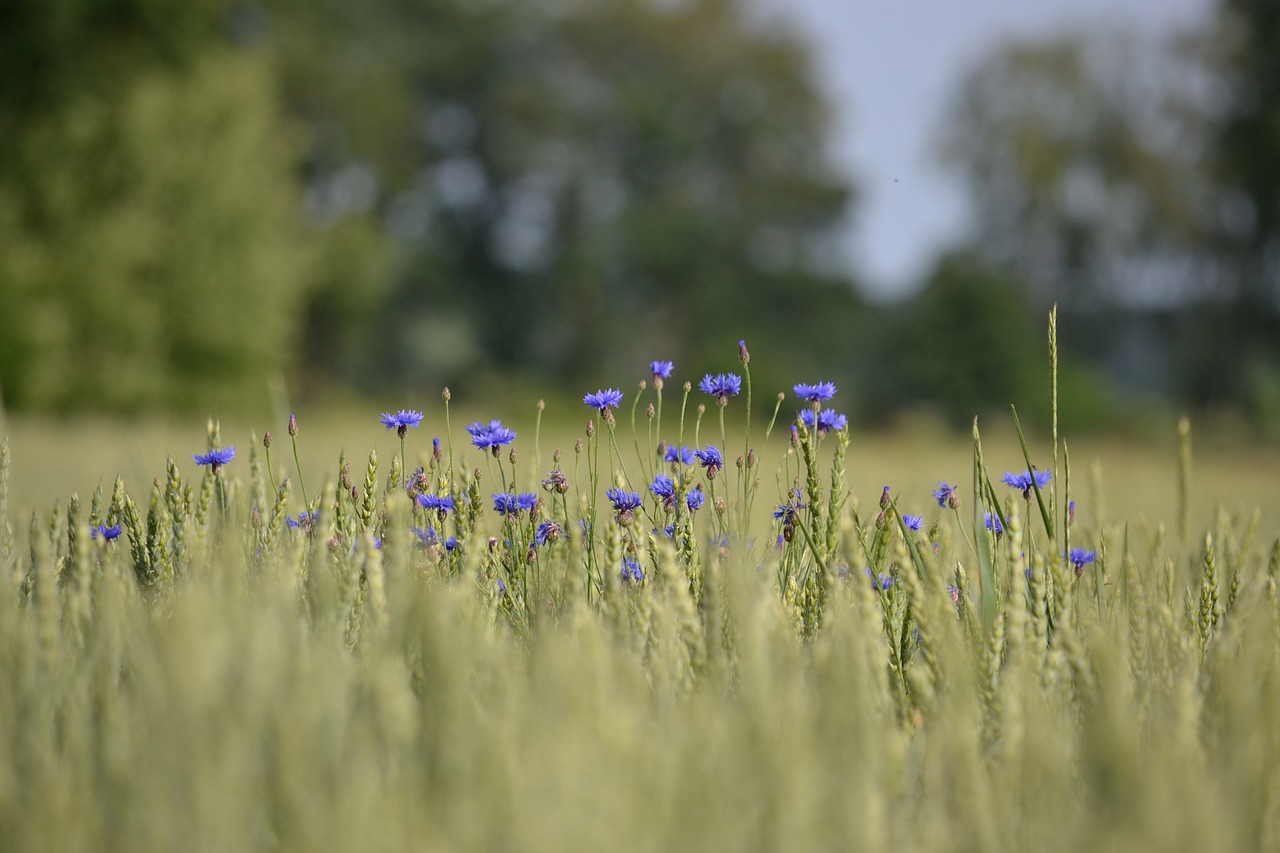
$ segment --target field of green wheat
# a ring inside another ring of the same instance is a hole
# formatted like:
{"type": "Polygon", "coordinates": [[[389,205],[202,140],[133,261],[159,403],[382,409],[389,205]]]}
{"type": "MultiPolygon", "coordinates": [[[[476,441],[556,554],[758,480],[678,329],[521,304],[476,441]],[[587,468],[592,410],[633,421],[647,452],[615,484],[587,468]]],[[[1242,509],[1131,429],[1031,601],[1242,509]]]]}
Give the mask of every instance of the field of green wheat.
{"type": "Polygon", "coordinates": [[[1015,414],[968,434],[851,435],[830,384],[802,376],[792,389],[752,388],[746,344],[699,381],[657,361],[623,385],[521,411],[491,411],[447,393],[379,412],[283,415],[268,425],[9,421],[0,467],[0,838],[14,850],[1259,850],[1280,848],[1280,510],[1275,452],[1200,444],[1188,424],[1170,424],[1167,439],[1141,445],[1023,432],[1015,414]]]}

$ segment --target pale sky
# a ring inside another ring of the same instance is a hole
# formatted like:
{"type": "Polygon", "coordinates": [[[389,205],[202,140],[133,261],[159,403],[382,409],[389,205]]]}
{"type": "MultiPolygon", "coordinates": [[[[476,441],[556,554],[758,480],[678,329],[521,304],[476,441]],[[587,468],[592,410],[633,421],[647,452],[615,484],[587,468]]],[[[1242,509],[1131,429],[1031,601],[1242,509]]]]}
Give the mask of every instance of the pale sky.
{"type": "Polygon", "coordinates": [[[1009,38],[1044,36],[1065,28],[1120,27],[1159,34],[1205,18],[1214,0],[764,0],[794,21],[816,46],[820,80],[836,110],[833,149],[837,161],[853,175],[861,192],[850,231],[850,260],[874,296],[896,294],[926,271],[936,251],[964,231],[964,201],[960,186],[935,167],[930,147],[949,95],[960,75],[988,50],[1009,38]]]}

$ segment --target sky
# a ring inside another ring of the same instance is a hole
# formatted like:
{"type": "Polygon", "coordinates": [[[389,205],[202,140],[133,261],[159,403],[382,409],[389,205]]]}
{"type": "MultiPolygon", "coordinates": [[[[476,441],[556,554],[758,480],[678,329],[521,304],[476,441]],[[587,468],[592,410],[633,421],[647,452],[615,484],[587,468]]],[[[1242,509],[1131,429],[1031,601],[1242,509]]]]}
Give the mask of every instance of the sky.
{"type": "Polygon", "coordinates": [[[1119,27],[1151,34],[1167,32],[1203,20],[1212,8],[1213,0],[766,0],[813,43],[819,80],[835,110],[832,149],[837,163],[852,175],[860,192],[849,228],[849,259],[870,296],[888,298],[904,292],[927,271],[937,251],[964,233],[965,202],[960,184],[935,165],[931,147],[951,92],[966,69],[991,49],[1010,39],[1048,36],[1065,29],[1119,27]]]}

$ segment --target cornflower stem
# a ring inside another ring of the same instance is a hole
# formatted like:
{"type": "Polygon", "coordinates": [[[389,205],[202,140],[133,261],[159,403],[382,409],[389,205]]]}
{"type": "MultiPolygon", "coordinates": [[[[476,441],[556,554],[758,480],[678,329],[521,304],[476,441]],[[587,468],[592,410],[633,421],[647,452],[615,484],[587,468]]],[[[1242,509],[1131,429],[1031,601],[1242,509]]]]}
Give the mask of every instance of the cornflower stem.
{"type": "Polygon", "coordinates": [[[776,422],[783,399],[780,395],[776,402],[772,417],[766,430],[765,439],[767,442],[771,434],[776,422]]]}
{"type": "Polygon", "coordinates": [[[741,531],[745,534],[749,515],[751,471],[745,466],[745,460],[749,457],[751,449],[750,437],[751,433],[752,409],[752,385],[749,364],[749,360],[743,359],[744,378],[746,389],[746,411],[745,420],[744,465],[740,475],[741,501],[740,508],[741,522],[741,531]]]}
{"type": "Polygon", "coordinates": [[[963,518],[959,512],[958,508],[951,509],[956,517],[960,531],[966,543],[974,557],[975,561],[978,560],[977,550],[964,525],[963,518]]]}
{"type": "MultiPolygon", "coordinates": [[[[295,465],[304,501],[304,508],[309,512],[311,507],[305,485],[297,447],[296,435],[291,435],[290,438],[295,461],[295,465]]],[[[402,460],[402,469],[403,467],[403,458],[402,460]]]]}
{"type": "Polygon", "coordinates": [[[586,590],[588,603],[591,603],[593,590],[596,585],[596,578],[600,573],[595,547],[599,477],[599,430],[591,430],[587,447],[590,488],[590,497],[588,515],[588,530],[584,531],[587,551],[587,567],[586,590]]]}
{"type": "MultiPolygon", "coordinates": [[[[641,452],[639,444],[638,434],[635,428],[635,421],[636,411],[640,401],[641,394],[637,393],[634,398],[630,414],[630,421],[633,438],[633,445],[643,472],[651,481],[652,477],[652,472],[648,464],[648,455],[641,452]]],[[[649,443],[651,449],[653,446],[651,439],[649,443]]]]}
{"type": "Polygon", "coordinates": [[[407,478],[406,458],[405,451],[405,430],[402,428],[398,430],[399,434],[401,470],[407,478]]]}
{"type": "Polygon", "coordinates": [[[611,453],[611,469],[613,462],[613,455],[616,455],[616,462],[618,469],[622,474],[625,483],[628,488],[632,488],[632,482],[627,474],[621,453],[617,445],[614,425],[606,420],[606,426],[608,430],[609,434],[611,453]]]}
{"type": "MultiPolygon", "coordinates": [[[[679,442],[683,445],[683,440],[687,403],[690,391],[686,389],[683,393],[681,407],[679,437],[679,442]]],[[[695,428],[695,436],[694,445],[698,446],[697,432],[695,428]]]]}
{"type": "MultiPolygon", "coordinates": [[[[657,434],[661,437],[662,401],[663,397],[661,383],[656,388],[656,397],[655,420],[657,434]]],[[[682,434],[680,438],[682,443],[682,434]]]]}
{"type": "Polygon", "coordinates": [[[265,456],[267,471],[272,487],[273,492],[278,492],[278,487],[274,478],[274,474],[271,462],[269,446],[264,445],[265,456]]]}

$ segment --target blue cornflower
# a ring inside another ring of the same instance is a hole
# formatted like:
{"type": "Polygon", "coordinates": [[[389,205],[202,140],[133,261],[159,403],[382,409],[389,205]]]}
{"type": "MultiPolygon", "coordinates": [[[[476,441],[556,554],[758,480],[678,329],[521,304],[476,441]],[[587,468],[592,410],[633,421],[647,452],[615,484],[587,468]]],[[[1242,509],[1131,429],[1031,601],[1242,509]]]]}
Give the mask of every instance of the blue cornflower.
{"type": "Polygon", "coordinates": [[[870,567],[865,570],[867,575],[871,580],[873,589],[886,590],[893,584],[893,580],[892,575],[882,574],[877,578],[870,567]]]}
{"type": "Polygon", "coordinates": [[[675,497],[676,485],[672,478],[664,474],[658,474],[654,481],[648,488],[654,496],[661,499],[668,505],[668,510],[675,497]]]}
{"type": "Polygon", "coordinates": [[[903,522],[907,528],[913,531],[917,531],[921,530],[923,522],[923,517],[920,515],[903,515],[902,518],[903,522]]]}
{"type": "Polygon", "coordinates": [[[417,411],[409,410],[400,410],[393,414],[389,413],[381,413],[380,420],[387,430],[396,429],[399,436],[403,437],[409,427],[418,428],[423,418],[423,414],[417,411]]]}
{"type": "Polygon", "coordinates": [[[690,448],[683,446],[669,446],[666,451],[665,456],[665,461],[669,463],[678,463],[686,465],[692,465],[695,459],[695,452],[690,448]]]}
{"type": "Polygon", "coordinates": [[[700,391],[716,397],[718,405],[723,406],[727,405],[728,396],[735,396],[740,393],[742,381],[740,377],[732,373],[710,374],[703,377],[699,384],[700,391]]]}
{"type": "Polygon", "coordinates": [[[692,512],[696,511],[704,505],[705,499],[705,495],[700,486],[688,492],[686,498],[688,508],[692,512]]]}
{"type": "Polygon", "coordinates": [[[1076,501],[1073,499],[1068,502],[1068,512],[1067,517],[1069,525],[1074,523],[1076,511],[1076,501]]]}
{"type": "Polygon", "coordinates": [[[617,389],[606,389],[584,395],[583,402],[587,405],[598,410],[603,414],[608,407],[617,408],[623,398],[623,393],[617,389]]]}
{"type": "Polygon", "coordinates": [[[227,448],[212,450],[202,455],[193,455],[193,458],[198,465],[203,466],[210,466],[215,475],[219,471],[221,467],[234,459],[236,451],[234,445],[227,448]]]}
{"type": "Polygon", "coordinates": [[[472,434],[472,444],[480,449],[491,449],[496,457],[500,448],[513,442],[516,436],[516,432],[502,425],[501,421],[495,420],[486,425],[476,422],[466,428],[468,432],[472,434]]]}
{"type": "Polygon", "coordinates": [[[797,498],[797,502],[780,505],[773,513],[773,517],[782,521],[784,526],[791,525],[795,523],[798,511],[805,508],[805,504],[799,503],[797,498]]]}
{"type": "Polygon", "coordinates": [[[830,382],[820,382],[816,384],[797,384],[792,388],[798,398],[816,404],[829,400],[836,394],[836,386],[830,382]]]}
{"type": "Polygon", "coordinates": [[[674,364],[670,361],[651,361],[650,368],[654,385],[657,388],[661,389],[663,380],[670,378],[674,369],[674,364]]]}
{"type": "Polygon", "coordinates": [[[1001,523],[999,517],[989,512],[985,512],[985,522],[987,529],[992,531],[998,538],[1002,535],[1004,531],[1003,525],[1001,523]]]}
{"type": "Polygon", "coordinates": [[[1064,554],[1075,569],[1077,574],[1082,574],[1086,565],[1091,564],[1095,561],[1096,555],[1095,551],[1082,548],[1071,548],[1068,554],[1064,554]]]}
{"type": "Polygon", "coordinates": [[[417,527],[410,529],[418,539],[414,547],[423,548],[438,544],[438,535],[434,527],[428,526],[425,530],[417,527]]]}
{"type": "Polygon", "coordinates": [[[937,500],[939,507],[949,507],[955,510],[959,505],[959,498],[956,492],[957,486],[950,485],[945,482],[941,481],[938,484],[939,488],[933,492],[933,496],[937,500]]]}
{"type": "Polygon", "coordinates": [[[534,493],[521,493],[517,494],[505,493],[497,493],[492,495],[495,512],[506,515],[515,515],[522,511],[532,510],[536,506],[537,498],[534,493]]]}
{"type": "Polygon", "coordinates": [[[426,510],[437,510],[442,516],[448,512],[456,509],[455,503],[451,495],[438,496],[429,494],[419,494],[416,499],[419,504],[426,510]]]}
{"type": "Polygon", "coordinates": [[[801,420],[809,430],[817,432],[820,436],[832,431],[838,432],[847,426],[847,416],[830,409],[823,409],[815,413],[812,409],[807,409],[800,412],[799,416],[801,420]]]}
{"type": "Polygon", "coordinates": [[[622,512],[636,509],[641,505],[642,499],[638,492],[628,491],[618,487],[614,487],[607,490],[606,496],[612,504],[615,511],[622,512]]]}
{"type": "Polygon", "coordinates": [[[1052,474],[1046,471],[1030,470],[1015,474],[1007,471],[1002,478],[1002,482],[1023,492],[1024,497],[1029,499],[1033,486],[1042,489],[1046,487],[1052,478],[1052,474]]]}
{"type": "Polygon", "coordinates": [[[95,539],[101,538],[105,541],[113,541],[121,535],[122,530],[119,524],[109,526],[103,525],[90,527],[91,537],[95,539]]]}
{"type": "Polygon", "coordinates": [[[559,541],[563,532],[560,524],[553,520],[548,520],[540,524],[537,528],[535,534],[535,541],[538,546],[559,541]]]}
{"type": "Polygon", "coordinates": [[[308,512],[300,512],[296,517],[290,516],[286,516],[286,522],[291,529],[302,529],[306,532],[311,532],[318,518],[319,510],[308,512]]]}
{"type": "Polygon", "coordinates": [[[709,445],[703,450],[697,450],[694,452],[701,466],[706,470],[707,479],[714,479],[715,475],[723,466],[723,458],[719,449],[714,446],[709,445]]]}
{"type": "Polygon", "coordinates": [[[629,558],[624,558],[621,571],[621,578],[624,583],[637,582],[641,582],[645,579],[645,575],[641,566],[636,560],[629,558]]]}

